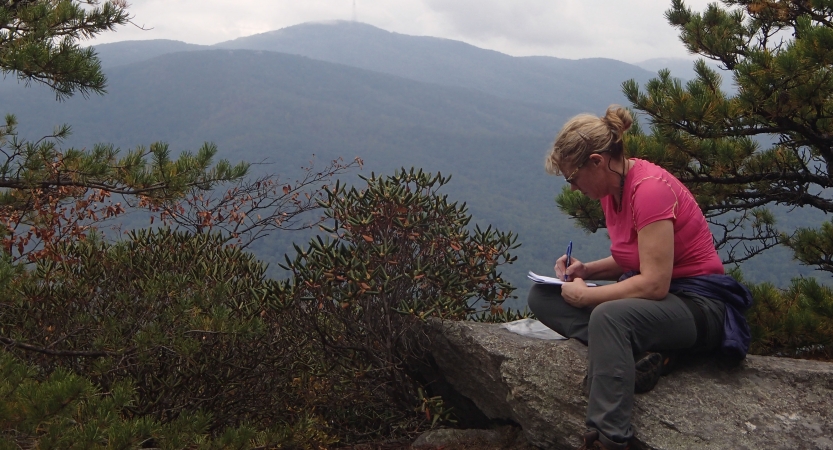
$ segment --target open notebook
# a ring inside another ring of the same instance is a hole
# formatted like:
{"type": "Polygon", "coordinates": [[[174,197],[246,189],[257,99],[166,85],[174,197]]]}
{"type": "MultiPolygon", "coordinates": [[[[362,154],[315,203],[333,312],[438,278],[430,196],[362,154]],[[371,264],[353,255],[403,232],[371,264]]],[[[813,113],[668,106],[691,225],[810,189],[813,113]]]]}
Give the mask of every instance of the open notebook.
{"type": "MultiPolygon", "coordinates": [[[[536,274],[529,270],[527,277],[536,283],[542,284],[546,284],[559,285],[566,283],[566,282],[557,278],[544,276],[536,274]]],[[[589,286],[596,286],[596,283],[585,283],[589,286]]]]}

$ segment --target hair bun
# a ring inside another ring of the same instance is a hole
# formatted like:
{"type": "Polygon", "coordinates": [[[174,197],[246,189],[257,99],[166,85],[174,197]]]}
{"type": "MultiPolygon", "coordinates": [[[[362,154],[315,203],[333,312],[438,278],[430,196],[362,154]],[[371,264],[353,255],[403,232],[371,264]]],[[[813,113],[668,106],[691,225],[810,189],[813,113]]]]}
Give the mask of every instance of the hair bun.
{"type": "Polygon", "coordinates": [[[632,116],[628,110],[618,105],[610,105],[607,110],[605,116],[600,118],[604,122],[614,135],[615,137],[614,141],[617,142],[621,140],[625,132],[632,126],[633,122],[632,116]]]}

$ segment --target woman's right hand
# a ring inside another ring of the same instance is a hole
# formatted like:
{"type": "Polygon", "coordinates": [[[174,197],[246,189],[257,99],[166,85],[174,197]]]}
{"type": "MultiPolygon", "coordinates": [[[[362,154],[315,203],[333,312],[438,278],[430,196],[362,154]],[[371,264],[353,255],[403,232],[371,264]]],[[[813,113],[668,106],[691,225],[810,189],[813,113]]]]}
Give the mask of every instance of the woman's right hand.
{"type": "Polygon", "coordinates": [[[558,279],[564,280],[566,275],[566,280],[571,281],[575,278],[587,279],[587,270],[585,264],[575,258],[571,258],[571,263],[569,267],[566,267],[567,256],[564,255],[558,258],[554,267],[555,272],[558,279]]]}

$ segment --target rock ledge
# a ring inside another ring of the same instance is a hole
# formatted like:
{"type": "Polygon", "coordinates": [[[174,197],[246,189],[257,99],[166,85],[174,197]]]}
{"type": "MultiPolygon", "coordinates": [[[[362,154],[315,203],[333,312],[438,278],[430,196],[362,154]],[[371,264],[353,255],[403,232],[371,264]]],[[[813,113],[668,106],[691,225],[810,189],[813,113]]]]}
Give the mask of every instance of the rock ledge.
{"type": "MultiPolygon", "coordinates": [[[[722,370],[713,360],[704,359],[683,364],[671,374],[662,378],[656,388],[647,394],[637,395],[633,422],[637,429],[638,449],[833,449],[833,363],[757,356],[749,356],[740,367],[722,370]]],[[[482,412],[491,419],[514,422],[521,426],[528,441],[543,449],[570,449],[580,445],[579,436],[585,431],[584,420],[586,400],[580,385],[586,370],[586,347],[575,341],[544,341],[511,333],[499,325],[468,322],[430,322],[427,327],[432,354],[445,378],[459,393],[473,401],[482,412]]]]}

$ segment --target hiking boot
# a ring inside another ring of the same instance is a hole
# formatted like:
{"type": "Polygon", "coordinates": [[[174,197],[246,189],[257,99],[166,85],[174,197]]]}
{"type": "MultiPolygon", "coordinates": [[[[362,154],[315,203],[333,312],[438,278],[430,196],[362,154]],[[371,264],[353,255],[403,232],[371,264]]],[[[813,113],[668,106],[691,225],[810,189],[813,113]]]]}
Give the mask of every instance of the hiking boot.
{"type": "Polygon", "coordinates": [[[666,375],[672,371],[676,362],[676,355],[671,353],[645,352],[637,358],[635,365],[636,372],[635,375],[635,393],[644,393],[653,389],[657,383],[660,377],[666,375]]]}
{"type": "Polygon", "coordinates": [[[611,445],[607,445],[600,439],[600,435],[598,431],[589,431],[583,435],[583,444],[575,450],[629,450],[631,447],[629,443],[622,444],[612,443],[611,445]]]}
{"type": "Polygon", "coordinates": [[[630,441],[623,443],[619,443],[612,441],[604,436],[600,435],[597,441],[594,443],[595,447],[592,447],[596,450],[630,450],[631,448],[630,441]]]}
{"type": "Polygon", "coordinates": [[[583,435],[583,444],[575,450],[595,450],[599,448],[597,444],[600,446],[602,442],[598,441],[599,433],[598,431],[589,431],[583,435]]]}
{"type": "Polygon", "coordinates": [[[643,393],[648,392],[654,388],[662,374],[663,358],[660,353],[652,352],[646,352],[638,358],[635,364],[635,380],[634,393],[643,393]]]}

